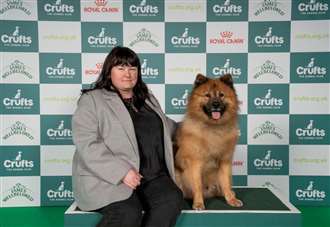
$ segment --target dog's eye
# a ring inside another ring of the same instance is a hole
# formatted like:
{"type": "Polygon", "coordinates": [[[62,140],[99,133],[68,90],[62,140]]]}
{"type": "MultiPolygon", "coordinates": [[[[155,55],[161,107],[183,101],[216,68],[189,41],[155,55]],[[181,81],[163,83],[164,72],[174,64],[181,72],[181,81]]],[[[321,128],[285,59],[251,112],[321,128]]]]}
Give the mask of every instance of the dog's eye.
{"type": "Polygon", "coordinates": [[[209,98],[212,96],[208,93],[206,93],[205,96],[209,98]]]}
{"type": "Polygon", "coordinates": [[[221,99],[222,98],[225,96],[223,92],[221,92],[220,95],[221,99]]]}

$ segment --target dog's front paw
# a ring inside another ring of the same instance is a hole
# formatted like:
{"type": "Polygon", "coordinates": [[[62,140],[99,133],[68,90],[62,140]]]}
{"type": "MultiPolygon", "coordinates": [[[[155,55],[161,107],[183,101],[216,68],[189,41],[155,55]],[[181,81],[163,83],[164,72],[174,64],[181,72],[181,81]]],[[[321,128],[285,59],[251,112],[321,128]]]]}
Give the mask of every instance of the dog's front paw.
{"type": "Polygon", "coordinates": [[[243,206],[243,202],[240,200],[236,198],[233,198],[229,200],[228,199],[227,204],[233,207],[242,207],[243,206]]]}
{"type": "Polygon", "coordinates": [[[205,210],[205,206],[204,203],[200,202],[195,202],[197,203],[193,203],[193,207],[191,207],[195,210],[205,210]]]}

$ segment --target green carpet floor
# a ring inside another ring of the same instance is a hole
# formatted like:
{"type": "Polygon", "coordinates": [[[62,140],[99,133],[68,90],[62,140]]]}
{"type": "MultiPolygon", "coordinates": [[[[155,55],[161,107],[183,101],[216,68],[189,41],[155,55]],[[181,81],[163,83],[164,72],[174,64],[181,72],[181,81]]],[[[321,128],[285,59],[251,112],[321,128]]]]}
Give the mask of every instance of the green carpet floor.
{"type": "MultiPolygon", "coordinates": [[[[35,208],[0,208],[0,227],[59,227],[63,226],[63,222],[64,212],[68,207],[37,207],[35,208]]],[[[303,227],[330,227],[330,207],[297,207],[302,212],[303,222],[303,227]]]]}

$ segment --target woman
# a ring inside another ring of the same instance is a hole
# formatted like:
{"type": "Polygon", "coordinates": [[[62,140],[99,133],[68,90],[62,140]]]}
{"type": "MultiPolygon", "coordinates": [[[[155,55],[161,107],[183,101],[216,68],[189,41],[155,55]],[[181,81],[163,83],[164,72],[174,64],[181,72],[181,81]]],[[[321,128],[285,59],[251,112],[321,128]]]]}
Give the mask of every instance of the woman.
{"type": "Polygon", "coordinates": [[[125,47],[115,47],[106,58],[100,75],[92,89],[84,90],[72,119],[73,139],[76,149],[73,160],[73,188],[75,200],[80,209],[86,211],[97,211],[104,215],[97,226],[123,226],[127,227],[148,226],[166,227],[175,225],[176,220],[181,211],[183,200],[182,193],[174,182],[174,168],[171,138],[170,133],[175,131],[174,122],[166,118],[154,96],[150,93],[142,79],[140,61],[135,52],[125,47]]]}

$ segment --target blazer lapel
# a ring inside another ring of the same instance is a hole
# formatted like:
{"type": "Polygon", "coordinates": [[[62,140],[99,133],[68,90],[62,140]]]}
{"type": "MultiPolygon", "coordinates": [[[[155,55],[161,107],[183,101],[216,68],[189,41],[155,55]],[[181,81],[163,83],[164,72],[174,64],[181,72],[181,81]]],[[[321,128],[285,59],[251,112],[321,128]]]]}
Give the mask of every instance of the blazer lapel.
{"type": "Polygon", "coordinates": [[[120,98],[117,93],[113,92],[106,91],[105,89],[102,89],[103,93],[103,97],[105,98],[107,104],[113,111],[115,115],[118,119],[120,122],[130,141],[133,146],[134,150],[135,151],[138,156],[138,153],[139,155],[137,142],[135,134],[134,127],[131,117],[125,106],[120,98]]]}

